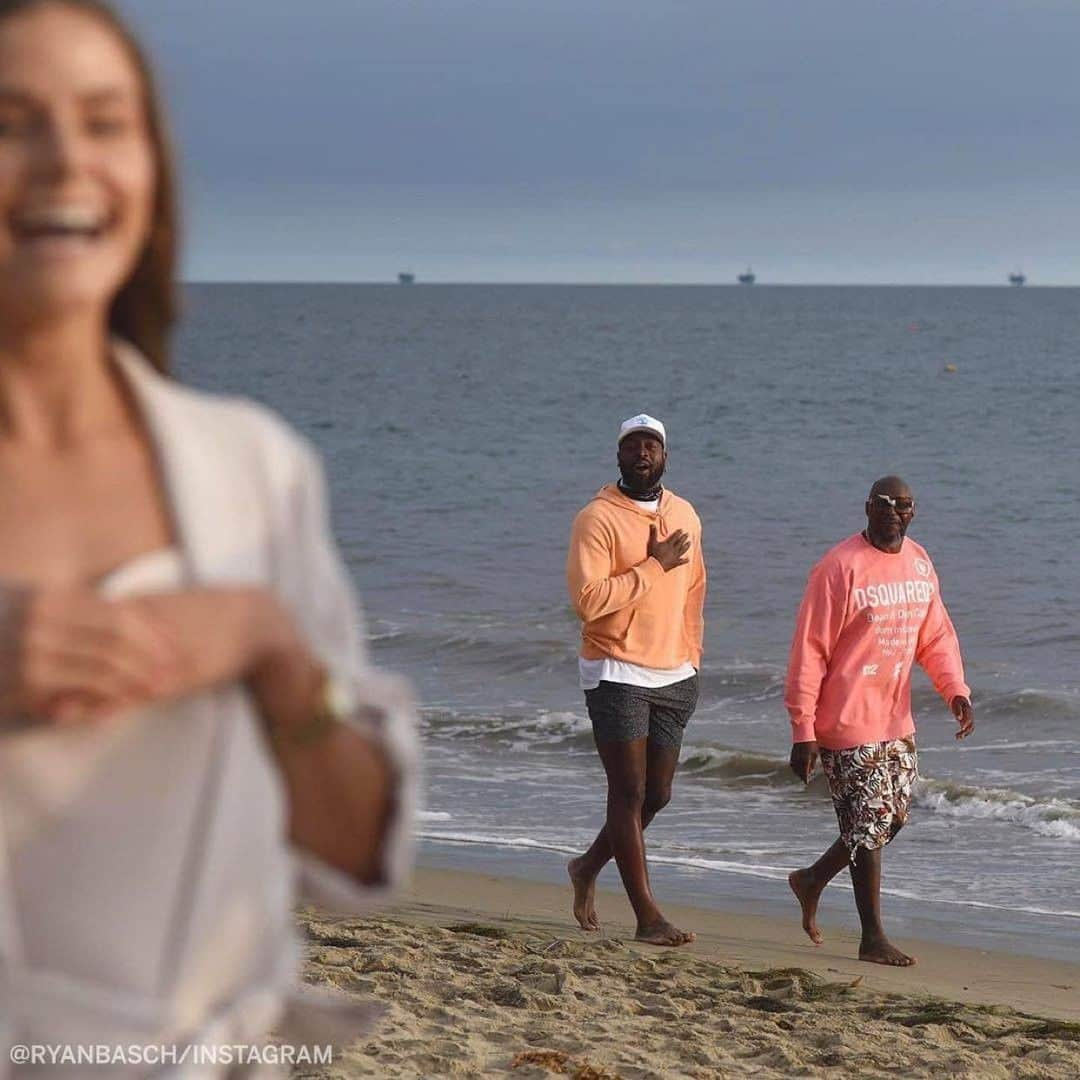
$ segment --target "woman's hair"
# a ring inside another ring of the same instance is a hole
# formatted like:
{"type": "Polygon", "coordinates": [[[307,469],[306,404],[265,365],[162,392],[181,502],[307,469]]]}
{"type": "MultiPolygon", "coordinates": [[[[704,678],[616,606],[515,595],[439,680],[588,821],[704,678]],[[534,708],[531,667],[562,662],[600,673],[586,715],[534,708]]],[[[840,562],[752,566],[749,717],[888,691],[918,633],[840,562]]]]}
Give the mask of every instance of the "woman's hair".
{"type": "Polygon", "coordinates": [[[109,314],[109,328],[112,333],[132,343],[164,374],[169,369],[169,335],[177,314],[177,299],[175,278],[178,255],[178,217],[176,176],[161,102],[147,55],[115,10],[104,0],[0,0],[0,20],[43,7],[64,7],[92,15],[112,31],[127,53],[136,71],[142,94],[148,133],[155,165],[155,189],[148,237],[131,273],[114,298],[109,314]]]}

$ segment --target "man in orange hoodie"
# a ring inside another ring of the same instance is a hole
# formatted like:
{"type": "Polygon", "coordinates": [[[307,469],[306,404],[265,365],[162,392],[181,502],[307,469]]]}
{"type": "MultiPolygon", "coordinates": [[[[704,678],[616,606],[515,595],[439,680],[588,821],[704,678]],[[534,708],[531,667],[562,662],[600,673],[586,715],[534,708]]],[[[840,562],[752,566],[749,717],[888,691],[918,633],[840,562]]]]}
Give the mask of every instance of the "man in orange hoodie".
{"type": "Polygon", "coordinates": [[[862,929],[859,959],[892,966],[909,966],[916,961],[888,941],[880,918],[881,852],[905,824],[918,769],[910,690],[913,664],[922,666],[958,722],[957,739],[966,738],[974,729],[974,716],[957,637],[941,597],[936,573],[926,550],[905,535],[916,513],[911,488],[897,475],[875,480],[865,504],[867,528],[835,545],[812,570],[798,616],[789,662],[785,698],[792,725],[791,767],[799,778],[808,783],[820,756],[839,823],[840,837],[812,866],[792,872],[788,881],[801,906],[803,928],[816,945],[823,939],[816,922],[817,903],[827,883],[849,865],[862,929]]]}
{"type": "Polygon", "coordinates": [[[569,596],[583,624],[579,669],[594,736],[608,782],[606,822],[587,852],[567,865],[574,892],[573,913],[584,930],[599,930],[594,888],[601,869],[614,856],[637,920],[636,939],[656,944],[678,946],[693,940],[694,935],[670,924],[660,912],[649,884],[643,832],[656,813],[668,803],[684,730],[697,704],[706,576],[701,544],[701,524],[691,504],[661,485],[667,461],[667,437],[663,423],[643,413],[624,422],[619,431],[617,461],[622,479],[601,489],[573,521],[567,565],[569,596]]]}

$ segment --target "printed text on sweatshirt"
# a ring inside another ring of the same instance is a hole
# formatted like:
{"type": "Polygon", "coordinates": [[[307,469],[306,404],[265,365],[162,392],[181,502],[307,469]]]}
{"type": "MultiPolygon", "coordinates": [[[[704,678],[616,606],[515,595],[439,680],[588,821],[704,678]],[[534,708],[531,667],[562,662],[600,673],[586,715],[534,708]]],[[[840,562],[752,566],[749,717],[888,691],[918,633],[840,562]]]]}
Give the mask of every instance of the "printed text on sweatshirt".
{"type": "Polygon", "coordinates": [[[706,575],[701,546],[701,524],[691,504],[665,489],[657,511],[646,510],[608,484],[578,513],[572,527],[567,564],[567,577],[570,599],[583,624],[581,654],[586,659],[611,658],[657,669],[674,669],[689,660],[696,668],[701,663],[706,575]],[[668,572],[647,551],[651,526],[655,526],[660,540],[681,529],[690,537],[689,562],[668,572]]]}
{"type": "Polygon", "coordinates": [[[936,573],[924,548],[906,537],[898,554],[877,549],[860,533],[834,546],[811,571],[798,616],[788,667],[785,701],[791,719],[794,743],[815,740],[826,748],[841,749],[908,736],[915,730],[910,697],[911,667],[917,660],[947,703],[957,695],[969,696],[957,636],[940,595],[936,573]]]}

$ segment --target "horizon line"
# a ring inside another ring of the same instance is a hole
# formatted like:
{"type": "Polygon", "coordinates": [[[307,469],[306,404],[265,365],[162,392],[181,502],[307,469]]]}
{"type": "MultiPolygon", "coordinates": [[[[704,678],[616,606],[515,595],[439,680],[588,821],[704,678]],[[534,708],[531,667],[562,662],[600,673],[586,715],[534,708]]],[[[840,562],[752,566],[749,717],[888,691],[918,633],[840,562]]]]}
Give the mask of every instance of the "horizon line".
{"type": "Polygon", "coordinates": [[[1080,288],[1080,283],[1055,282],[1027,283],[1019,287],[1008,282],[844,282],[758,281],[751,285],[736,282],[623,280],[601,281],[588,280],[542,281],[443,280],[439,279],[417,280],[410,283],[402,283],[392,278],[361,279],[345,278],[245,278],[223,277],[180,277],[180,285],[333,285],[388,286],[405,289],[429,286],[541,287],[655,287],[728,288],[747,291],[763,288],[979,288],[1018,291],[1026,289],[1057,289],[1080,288]]]}

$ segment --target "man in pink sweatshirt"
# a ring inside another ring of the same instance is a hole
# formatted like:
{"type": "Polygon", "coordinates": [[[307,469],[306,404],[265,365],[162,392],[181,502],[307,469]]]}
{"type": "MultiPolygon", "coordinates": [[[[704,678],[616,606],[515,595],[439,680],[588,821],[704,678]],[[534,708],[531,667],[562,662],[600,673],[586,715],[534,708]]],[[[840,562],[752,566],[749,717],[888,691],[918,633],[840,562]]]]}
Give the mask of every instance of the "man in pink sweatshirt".
{"type": "Polygon", "coordinates": [[[920,663],[960,724],[955,738],[964,739],[974,730],[974,716],[957,638],[940,594],[936,572],[925,550],[905,535],[916,511],[910,486],[895,475],[875,481],[865,505],[867,528],[833,547],[812,570],[798,615],[788,668],[785,697],[793,732],[791,767],[806,784],[820,756],[840,826],[840,838],[809,868],[793,871],[788,881],[802,908],[802,926],[815,945],[823,939],[815,919],[819,897],[829,881],[848,864],[862,927],[859,959],[894,966],[908,966],[916,962],[889,942],[882,927],[880,908],[881,848],[892,840],[906,821],[918,768],[909,688],[913,663],[920,663]]]}

